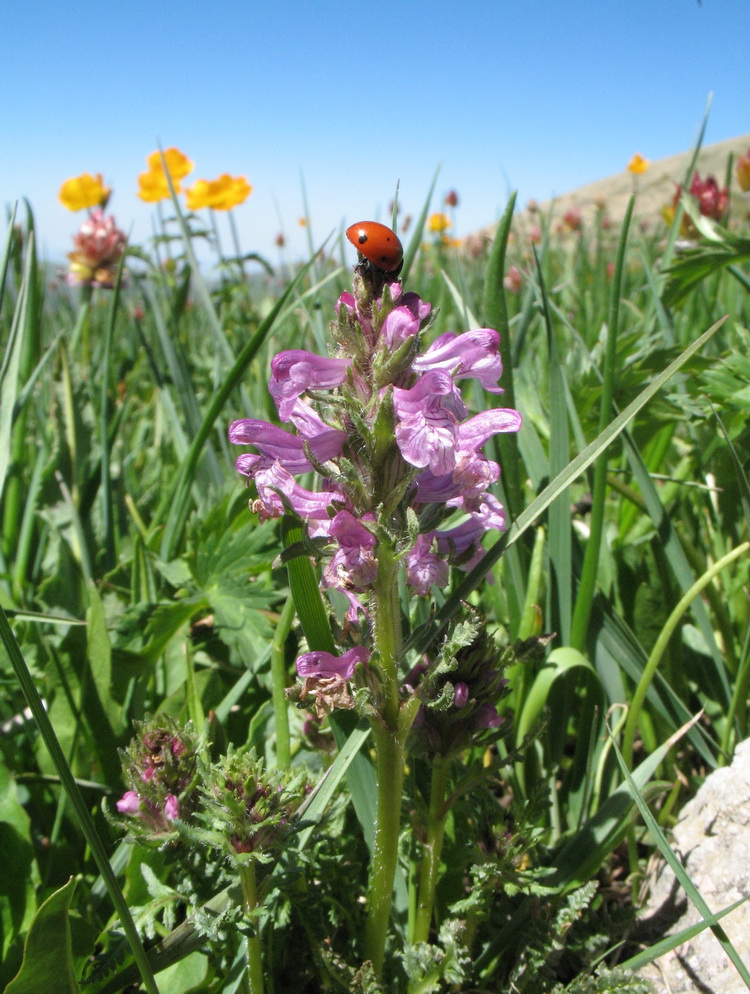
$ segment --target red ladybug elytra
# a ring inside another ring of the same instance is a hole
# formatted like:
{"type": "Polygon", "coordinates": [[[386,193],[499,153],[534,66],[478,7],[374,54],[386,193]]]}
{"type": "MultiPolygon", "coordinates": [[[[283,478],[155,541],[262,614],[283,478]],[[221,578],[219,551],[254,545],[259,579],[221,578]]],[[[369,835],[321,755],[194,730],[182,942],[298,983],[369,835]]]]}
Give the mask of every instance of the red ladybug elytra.
{"type": "Polygon", "coordinates": [[[393,230],[381,223],[372,221],[365,221],[351,225],[346,231],[346,237],[373,266],[387,273],[396,272],[400,269],[403,259],[403,247],[398,237],[393,230]]]}

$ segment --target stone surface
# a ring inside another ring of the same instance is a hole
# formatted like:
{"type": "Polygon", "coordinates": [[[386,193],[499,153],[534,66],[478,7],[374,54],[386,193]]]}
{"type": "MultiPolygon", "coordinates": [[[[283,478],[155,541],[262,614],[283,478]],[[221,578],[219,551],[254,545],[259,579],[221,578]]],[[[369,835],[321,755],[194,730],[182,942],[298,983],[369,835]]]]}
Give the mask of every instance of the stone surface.
{"type": "MultiPolygon", "coordinates": [[[[750,894],[750,738],[738,746],[731,766],[714,771],[681,813],[670,840],[672,846],[710,910],[716,912],[750,894]]],[[[706,930],[650,966],[641,973],[653,981],[659,994],[746,994],[747,988],[710,929],[706,930]]],[[[701,920],[701,916],[679,887],[670,868],[663,863],[656,875],[648,902],[640,917],[641,926],[653,924],[652,942],[661,925],[668,924],[666,934],[674,934],[701,920]]],[[[749,901],[723,918],[721,924],[746,965],[750,968],[750,905],[749,901]]]]}

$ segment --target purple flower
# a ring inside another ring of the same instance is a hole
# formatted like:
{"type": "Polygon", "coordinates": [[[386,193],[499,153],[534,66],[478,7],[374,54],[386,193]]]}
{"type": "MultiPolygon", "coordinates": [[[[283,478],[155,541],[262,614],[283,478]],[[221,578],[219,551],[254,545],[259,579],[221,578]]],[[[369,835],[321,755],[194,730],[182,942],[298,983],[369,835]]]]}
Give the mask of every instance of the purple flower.
{"type": "Polygon", "coordinates": [[[504,391],[496,384],[502,373],[502,362],[498,351],[499,343],[499,334],[491,329],[479,329],[458,334],[450,331],[442,335],[428,347],[424,354],[415,359],[412,366],[415,372],[421,373],[437,369],[447,370],[457,379],[469,377],[477,378],[488,392],[499,393],[504,391]]]}
{"type": "Polygon", "coordinates": [[[415,499],[419,504],[444,503],[450,506],[463,506],[468,498],[477,497],[484,493],[489,486],[499,478],[500,468],[498,464],[471,450],[459,450],[456,454],[456,461],[452,472],[436,476],[428,469],[418,475],[415,479],[416,488],[415,499]]]}
{"type": "Polygon", "coordinates": [[[142,803],[140,797],[135,791],[131,790],[125,793],[120,800],[116,801],[116,806],[119,812],[123,814],[134,815],[139,815],[142,803]]]}
{"type": "Polygon", "coordinates": [[[346,381],[347,372],[351,366],[351,360],[326,358],[303,350],[289,350],[277,354],[271,364],[272,375],[269,384],[269,391],[276,402],[281,421],[289,421],[298,397],[308,390],[325,390],[340,386],[346,381]]]}
{"type": "Polygon", "coordinates": [[[463,568],[470,570],[483,553],[480,543],[483,536],[490,528],[504,532],[506,523],[504,509],[493,495],[484,494],[478,510],[471,512],[466,520],[451,529],[434,531],[438,551],[445,556],[449,556],[453,559],[460,559],[474,546],[476,554],[469,560],[462,563],[463,568]]]}
{"type": "Polygon", "coordinates": [[[493,434],[518,431],[523,423],[520,413],[513,409],[490,409],[476,415],[459,426],[459,436],[461,447],[476,450],[482,447],[493,434]]]}
{"type": "Polygon", "coordinates": [[[459,392],[449,374],[436,370],[426,374],[410,389],[394,388],[394,411],[400,420],[395,430],[396,441],[403,457],[408,463],[419,468],[429,467],[433,474],[438,475],[450,472],[455,465],[455,450],[457,446],[459,421],[467,413],[459,392]]]}
{"type": "Polygon", "coordinates": [[[338,491],[312,492],[299,485],[291,474],[277,461],[269,463],[261,457],[253,457],[259,461],[250,465],[251,454],[237,459],[237,467],[240,472],[252,473],[258,492],[258,500],[252,507],[264,520],[281,516],[287,511],[277,490],[283,494],[296,514],[305,519],[317,519],[327,523],[329,519],[329,510],[336,502],[345,503],[344,495],[338,491]]]}
{"type": "Polygon", "coordinates": [[[320,464],[341,455],[346,436],[345,432],[329,428],[312,437],[304,438],[290,433],[265,421],[250,419],[241,419],[230,424],[228,435],[230,443],[252,445],[267,459],[276,460],[292,474],[310,472],[314,469],[306,456],[305,445],[320,464]]]}
{"type": "Polygon", "coordinates": [[[348,681],[351,677],[357,664],[361,662],[366,663],[371,655],[370,651],[362,647],[355,647],[337,657],[325,651],[319,650],[306,653],[298,657],[296,667],[298,675],[303,678],[337,678],[344,682],[348,681]]]}
{"type": "MultiPolygon", "coordinates": [[[[342,510],[332,519],[328,531],[329,536],[338,542],[339,547],[324,571],[324,585],[330,587],[336,587],[345,591],[364,591],[371,585],[377,575],[377,562],[373,551],[377,543],[376,537],[347,510],[342,510]]],[[[374,521],[374,515],[370,514],[366,517],[374,521]]]]}
{"type": "Polygon", "coordinates": [[[415,293],[406,293],[400,296],[399,304],[387,315],[380,333],[380,342],[389,350],[394,351],[400,347],[407,339],[416,335],[425,321],[429,318],[431,311],[431,305],[423,300],[415,293]]]}
{"type": "Polygon", "coordinates": [[[164,808],[165,817],[172,821],[176,820],[180,814],[180,807],[178,798],[174,795],[169,795],[166,800],[164,808]]]}
{"type": "Polygon", "coordinates": [[[488,702],[483,702],[477,709],[474,715],[474,727],[478,730],[498,728],[504,721],[503,717],[499,715],[496,707],[488,702]]]}
{"type": "Polygon", "coordinates": [[[451,414],[456,421],[460,421],[468,413],[462,399],[461,394],[450,375],[440,370],[434,370],[419,378],[412,388],[406,389],[394,388],[394,409],[398,417],[403,420],[423,412],[431,406],[438,405],[451,414]]]}
{"type": "Polygon", "coordinates": [[[405,556],[407,582],[419,596],[428,596],[432,586],[445,587],[449,580],[449,568],[446,559],[433,549],[435,532],[419,535],[413,547],[405,556]]]}
{"type": "Polygon", "coordinates": [[[459,709],[464,707],[467,703],[469,698],[469,688],[465,682],[460,681],[455,684],[454,689],[454,706],[459,709]]]}

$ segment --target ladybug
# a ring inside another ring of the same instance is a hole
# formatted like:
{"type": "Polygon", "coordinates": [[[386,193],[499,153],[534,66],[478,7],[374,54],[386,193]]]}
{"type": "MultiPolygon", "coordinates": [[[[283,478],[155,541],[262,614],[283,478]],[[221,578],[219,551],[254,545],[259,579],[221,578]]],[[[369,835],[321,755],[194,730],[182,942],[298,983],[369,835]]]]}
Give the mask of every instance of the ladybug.
{"type": "Polygon", "coordinates": [[[398,237],[392,229],[381,223],[372,221],[365,221],[351,225],[346,231],[346,237],[373,266],[387,273],[396,273],[400,271],[403,260],[403,247],[398,237]]]}

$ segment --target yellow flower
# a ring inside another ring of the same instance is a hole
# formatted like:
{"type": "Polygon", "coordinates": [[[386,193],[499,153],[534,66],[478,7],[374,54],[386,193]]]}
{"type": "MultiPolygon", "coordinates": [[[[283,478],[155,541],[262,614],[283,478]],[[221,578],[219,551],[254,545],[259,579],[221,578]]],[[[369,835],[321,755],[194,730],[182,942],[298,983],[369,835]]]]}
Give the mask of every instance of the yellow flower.
{"type": "Polygon", "coordinates": [[[428,228],[430,232],[437,233],[442,233],[448,229],[451,225],[451,221],[445,213],[439,212],[431,215],[428,221],[428,228]]]}
{"type": "Polygon", "coordinates": [[[101,174],[92,175],[87,172],[79,176],[68,179],[62,185],[59,192],[59,199],[66,208],[73,211],[105,205],[112,189],[104,186],[101,174]]]}
{"type": "MultiPolygon", "coordinates": [[[[139,174],[138,181],[139,185],[138,196],[146,202],[153,203],[170,198],[170,193],[165,174],[162,170],[151,170],[139,174]]],[[[175,192],[180,192],[181,187],[178,180],[173,180],[175,192]]]]}
{"type": "Polygon", "coordinates": [[[627,170],[636,175],[645,173],[651,164],[649,160],[645,158],[639,153],[635,153],[627,166],[627,170]]]}
{"type": "MultiPolygon", "coordinates": [[[[180,150],[175,147],[170,147],[163,152],[167,170],[172,178],[173,182],[180,180],[189,174],[194,169],[194,163],[185,156],[180,150]]],[[[161,155],[159,149],[148,156],[147,161],[150,171],[155,172],[159,172],[163,171],[161,155]]]]}
{"type": "MultiPolygon", "coordinates": [[[[149,155],[147,159],[149,170],[139,175],[139,186],[138,197],[147,202],[156,202],[170,198],[170,194],[167,180],[162,163],[161,153],[157,150],[149,155]]],[[[163,154],[166,167],[176,192],[180,192],[181,188],[180,181],[194,168],[194,164],[175,146],[164,150],[163,154]]]]}
{"type": "Polygon", "coordinates": [[[197,180],[192,189],[186,190],[187,200],[187,205],[190,210],[196,210],[206,207],[210,207],[216,210],[229,210],[244,202],[253,190],[245,177],[232,177],[227,174],[223,174],[215,180],[197,180]]]}
{"type": "Polygon", "coordinates": [[[744,192],[750,191],[750,149],[744,156],[738,157],[735,168],[737,180],[741,190],[744,192]]]}

